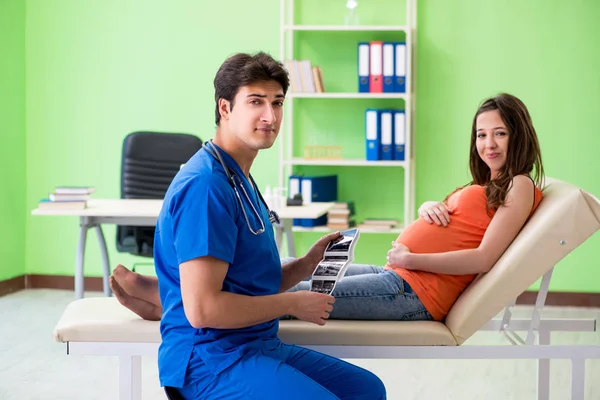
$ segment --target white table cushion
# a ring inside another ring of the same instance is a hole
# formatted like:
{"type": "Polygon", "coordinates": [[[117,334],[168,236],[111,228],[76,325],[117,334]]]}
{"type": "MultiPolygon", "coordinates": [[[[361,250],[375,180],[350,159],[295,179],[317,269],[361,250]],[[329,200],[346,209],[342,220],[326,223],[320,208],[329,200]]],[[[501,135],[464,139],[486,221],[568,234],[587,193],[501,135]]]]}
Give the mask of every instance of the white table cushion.
{"type": "MultiPolygon", "coordinates": [[[[329,320],[324,327],[298,320],[282,320],[280,324],[280,337],[284,342],[301,345],[454,345],[458,344],[443,323],[423,321],[402,322],[398,321],[351,321],[329,320]]],[[[76,300],[68,305],[54,331],[54,339],[59,342],[126,342],[159,343],[161,339],[159,331],[159,321],[145,321],[124,307],[115,298],[95,297],[76,300]]]]}

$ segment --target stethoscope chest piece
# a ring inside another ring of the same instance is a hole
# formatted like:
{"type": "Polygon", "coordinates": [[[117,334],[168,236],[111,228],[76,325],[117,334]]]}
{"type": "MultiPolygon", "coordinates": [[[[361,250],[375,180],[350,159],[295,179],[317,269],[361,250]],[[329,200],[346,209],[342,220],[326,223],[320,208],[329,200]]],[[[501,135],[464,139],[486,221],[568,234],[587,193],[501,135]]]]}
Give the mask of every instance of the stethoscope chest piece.
{"type": "Polygon", "coordinates": [[[279,215],[273,210],[269,210],[269,219],[272,225],[273,224],[280,225],[281,222],[280,221],[279,215]]]}

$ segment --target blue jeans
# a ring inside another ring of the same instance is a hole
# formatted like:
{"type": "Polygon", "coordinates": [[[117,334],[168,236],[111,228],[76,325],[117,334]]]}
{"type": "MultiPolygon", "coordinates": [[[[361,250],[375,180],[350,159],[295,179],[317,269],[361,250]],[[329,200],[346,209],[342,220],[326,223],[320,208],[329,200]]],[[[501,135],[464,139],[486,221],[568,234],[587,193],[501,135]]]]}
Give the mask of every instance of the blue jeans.
{"type": "Polygon", "coordinates": [[[178,390],[184,399],[273,400],[287,399],[292,400],[302,400],[306,399],[317,400],[386,400],[386,389],[381,380],[371,372],[336,358],[297,346],[285,344],[277,339],[266,339],[257,344],[250,344],[245,356],[217,375],[213,375],[208,369],[199,372],[204,375],[196,382],[178,390]]]}
{"type": "MultiPolygon", "coordinates": [[[[329,318],[334,319],[365,320],[397,320],[401,321],[418,320],[434,320],[410,286],[398,274],[393,271],[370,265],[352,264],[348,268],[342,280],[338,281],[332,294],[336,300],[329,318]]],[[[288,291],[309,290],[310,286],[309,280],[303,280],[288,291]]],[[[282,259],[282,264],[289,262],[292,258],[282,259]]]]}

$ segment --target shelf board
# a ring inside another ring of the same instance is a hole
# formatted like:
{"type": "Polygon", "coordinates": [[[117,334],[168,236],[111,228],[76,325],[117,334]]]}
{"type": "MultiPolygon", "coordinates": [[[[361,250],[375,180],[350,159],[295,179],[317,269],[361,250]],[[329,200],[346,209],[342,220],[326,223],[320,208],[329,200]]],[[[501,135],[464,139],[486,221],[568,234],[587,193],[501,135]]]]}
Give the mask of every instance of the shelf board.
{"type": "Polygon", "coordinates": [[[366,93],[344,92],[288,92],[287,97],[296,98],[324,98],[347,99],[406,99],[407,96],[406,93],[366,93]]]}
{"type": "Polygon", "coordinates": [[[391,25],[387,26],[367,25],[362,26],[358,25],[287,25],[283,28],[288,31],[407,31],[408,27],[405,25],[391,25]]]}
{"type": "MultiPolygon", "coordinates": [[[[325,226],[307,227],[293,226],[292,231],[297,232],[333,232],[339,230],[341,231],[343,229],[332,229],[325,226]]],[[[368,229],[360,228],[360,233],[363,234],[371,233],[376,234],[399,234],[403,231],[404,227],[399,227],[397,228],[393,228],[388,230],[384,230],[368,229]]]]}
{"type": "Polygon", "coordinates": [[[289,165],[311,165],[334,166],[362,166],[385,167],[393,166],[400,167],[405,167],[406,163],[405,161],[369,161],[362,159],[343,159],[339,160],[335,159],[331,160],[305,159],[298,158],[294,158],[290,160],[283,160],[284,164],[289,165]]]}

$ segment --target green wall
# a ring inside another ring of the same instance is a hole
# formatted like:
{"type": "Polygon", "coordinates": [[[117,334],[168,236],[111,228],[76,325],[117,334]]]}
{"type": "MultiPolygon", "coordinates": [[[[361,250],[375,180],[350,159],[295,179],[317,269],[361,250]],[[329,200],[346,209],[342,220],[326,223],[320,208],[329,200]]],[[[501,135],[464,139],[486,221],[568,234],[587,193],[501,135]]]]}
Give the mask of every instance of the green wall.
{"type": "MultiPolygon", "coordinates": [[[[32,208],[57,185],[96,185],[98,198],[119,196],[120,145],[124,136],[133,130],[146,129],[194,133],[207,140],[214,128],[212,78],[221,61],[230,53],[262,49],[279,56],[279,0],[217,2],[117,0],[107,1],[27,0],[27,79],[27,209],[32,208]]],[[[468,181],[468,147],[470,122],[480,100],[503,90],[516,94],[528,104],[539,134],[547,173],[600,195],[600,165],[597,154],[600,142],[592,115],[600,106],[600,81],[596,71],[600,56],[596,38],[600,36],[600,5],[594,0],[551,3],[543,0],[452,0],[419,1],[418,16],[416,150],[417,202],[443,198],[447,192],[468,181]]],[[[72,274],[78,222],[72,218],[27,217],[27,273],[72,274]]],[[[363,34],[326,33],[315,42],[315,33],[302,33],[297,39],[299,55],[316,55],[324,48],[329,52],[316,61],[323,67],[326,88],[351,88],[355,83],[341,79],[355,76],[355,43],[363,34]]],[[[597,235],[562,262],[554,275],[552,290],[600,292],[598,258],[592,249],[600,240],[597,235]]],[[[393,168],[335,170],[324,168],[316,172],[339,172],[349,177],[360,173],[360,182],[372,182],[360,192],[377,192],[387,199],[384,213],[393,213],[391,198],[399,196],[402,182],[393,168]]],[[[303,0],[297,9],[298,23],[340,23],[344,1],[323,3],[315,0],[303,0]]],[[[304,100],[298,104],[304,126],[317,126],[319,115],[333,108],[339,117],[344,110],[363,109],[369,102],[355,104],[347,100],[304,100]]],[[[382,264],[394,234],[363,235],[356,251],[356,261],[382,264]]],[[[393,12],[378,14],[373,7],[396,10],[402,19],[402,7],[391,0],[372,0],[358,3],[363,23],[394,24],[393,12]]],[[[253,171],[260,187],[277,182],[278,146],[259,155],[253,171]]],[[[100,263],[95,238],[89,237],[86,275],[100,276],[100,263]]],[[[104,229],[111,248],[111,263],[130,264],[135,260],[114,250],[114,226],[104,229]]],[[[320,234],[300,233],[296,235],[298,250],[304,251],[320,234]]],[[[339,129],[362,135],[351,118],[338,118],[339,129]]],[[[350,197],[354,183],[345,179],[344,190],[350,197]]],[[[375,209],[379,195],[363,205],[375,209]]]]}
{"type": "Polygon", "coordinates": [[[2,187],[0,194],[0,215],[2,219],[0,226],[0,258],[2,262],[0,269],[0,281],[24,274],[25,270],[25,172],[26,168],[25,147],[25,0],[2,0],[0,4],[0,138],[0,180],[2,187]]]}
{"type": "MultiPolygon", "coordinates": [[[[214,128],[214,107],[212,79],[222,61],[234,52],[264,50],[277,54],[279,50],[279,10],[277,1],[236,2],[237,13],[232,14],[230,2],[120,0],[101,1],[29,0],[27,14],[27,100],[28,141],[27,206],[31,209],[57,185],[94,185],[97,189],[95,197],[119,197],[121,147],[123,138],[129,133],[138,130],[150,130],[193,133],[205,140],[213,136],[214,128]],[[260,8],[261,18],[268,23],[247,24],[247,15],[260,8]]],[[[28,246],[27,273],[73,275],[78,232],[78,220],[67,217],[28,217],[28,246]]],[[[277,162],[278,153],[272,150],[257,159],[257,182],[262,186],[277,179],[276,169],[267,167],[277,162]]],[[[89,231],[86,253],[86,276],[101,276],[100,257],[94,231],[89,231]]],[[[108,244],[111,263],[133,264],[134,257],[115,252],[115,226],[106,226],[104,231],[108,244]]],[[[154,271],[150,266],[139,271],[154,271]]]]}

